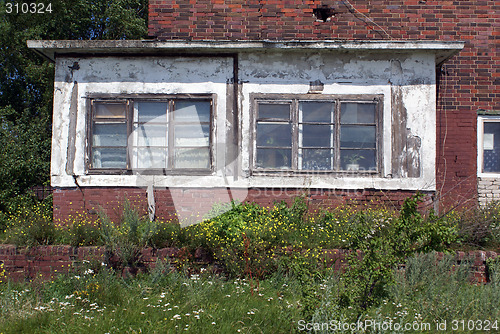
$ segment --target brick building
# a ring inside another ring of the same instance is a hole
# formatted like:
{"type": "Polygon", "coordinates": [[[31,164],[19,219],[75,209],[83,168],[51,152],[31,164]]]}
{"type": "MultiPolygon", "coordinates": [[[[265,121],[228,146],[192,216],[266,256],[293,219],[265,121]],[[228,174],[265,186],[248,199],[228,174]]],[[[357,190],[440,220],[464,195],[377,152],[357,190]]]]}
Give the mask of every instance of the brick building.
{"type": "Polygon", "coordinates": [[[157,216],[167,217],[176,211],[181,218],[204,213],[215,203],[238,199],[268,203],[306,193],[313,203],[331,205],[349,198],[397,203],[419,189],[441,207],[472,204],[499,196],[500,139],[498,50],[500,7],[496,1],[361,1],[151,0],[149,8],[149,41],[29,41],[29,46],[56,62],[52,166],[55,218],[62,218],[75,211],[94,212],[99,205],[113,215],[125,197],[136,198],[145,208],[147,201],[157,216]]]}

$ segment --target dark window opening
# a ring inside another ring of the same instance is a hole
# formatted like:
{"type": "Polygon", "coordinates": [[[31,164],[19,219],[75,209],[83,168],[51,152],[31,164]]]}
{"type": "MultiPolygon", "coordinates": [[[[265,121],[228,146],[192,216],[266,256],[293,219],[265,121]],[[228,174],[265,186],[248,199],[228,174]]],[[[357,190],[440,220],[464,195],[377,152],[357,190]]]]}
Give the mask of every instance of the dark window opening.
{"type": "Polygon", "coordinates": [[[482,168],[484,173],[500,173],[500,122],[492,121],[489,122],[485,121],[483,131],[483,164],[482,168]]]}
{"type": "Polygon", "coordinates": [[[326,22],[330,20],[335,14],[335,11],[331,8],[325,5],[321,6],[323,7],[320,7],[313,9],[313,13],[317,20],[320,21],[326,22]]]}

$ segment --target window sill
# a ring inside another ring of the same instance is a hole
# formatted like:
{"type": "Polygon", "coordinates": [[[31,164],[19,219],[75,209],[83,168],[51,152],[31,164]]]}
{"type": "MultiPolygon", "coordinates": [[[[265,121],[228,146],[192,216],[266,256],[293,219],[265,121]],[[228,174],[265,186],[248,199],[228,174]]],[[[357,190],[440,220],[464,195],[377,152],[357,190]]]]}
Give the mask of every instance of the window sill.
{"type": "Polygon", "coordinates": [[[86,174],[89,175],[162,175],[195,176],[203,176],[212,175],[213,171],[210,169],[194,169],[176,170],[154,169],[142,169],[127,170],[113,169],[89,169],[86,174]]]}
{"type": "Polygon", "coordinates": [[[286,177],[303,176],[313,176],[317,175],[322,176],[345,177],[347,176],[356,177],[364,177],[368,176],[371,177],[380,175],[380,171],[356,171],[352,170],[332,171],[324,171],[316,170],[318,171],[311,170],[305,171],[283,170],[254,170],[250,172],[252,176],[282,176],[286,177]]]}
{"type": "Polygon", "coordinates": [[[500,178],[500,172],[495,173],[493,172],[489,173],[481,172],[476,175],[480,178],[489,178],[496,179],[500,178]]]}

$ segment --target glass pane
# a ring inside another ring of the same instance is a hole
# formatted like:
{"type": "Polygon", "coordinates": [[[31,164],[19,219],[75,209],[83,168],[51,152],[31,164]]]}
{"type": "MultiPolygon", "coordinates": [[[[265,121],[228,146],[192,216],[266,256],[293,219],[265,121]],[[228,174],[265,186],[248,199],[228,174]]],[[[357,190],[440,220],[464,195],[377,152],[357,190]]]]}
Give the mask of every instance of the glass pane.
{"type": "Polygon", "coordinates": [[[346,126],[341,126],[341,130],[340,139],[342,148],[376,148],[376,135],[375,126],[346,126]]]}
{"type": "Polygon", "coordinates": [[[210,166],[209,151],[209,147],[205,148],[190,148],[188,149],[184,148],[180,149],[176,149],[175,154],[174,168],[179,168],[208,169],[210,166]]]}
{"type": "Polygon", "coordinates": [[[288,104],[270,104],[260,103],[259,106],[259,118],[262,119],[280,119],[289,120],[290,118],[290,105],[288,104]]]}
{"type": "Polygon", "coordinates": [[[165,148],[137,148],[134,154],[135,168],[167,168],[167,153],[165,148]]]}
{"type": "Polygon", "coordinates": [[[256,159],[257,158],[256,166],[259,168],[268,168],[283,169],[287,169],[291,168],[291,149],[270,149],[258,148],[257,153],[256,159]]]}
{"type": "Polygon", "coordinates": [[[332,168],[331,162],[333,157],[331,149],[302,149],[302,170],[331,170],[332,168]]]}
{"type": "Polygon", "coordinates": [[[500,122],[484,122],[483,148],[483,172],[500,172],[500,122]]]}
{"type": "Polygon", "coordinates": [[[127,129],[125,123],[109,123],[101,124],[103,123],[94,124],[93,131],[93,146],[127,146],[127,129]]]}
{"type": "Polygon", "coordinates": [[[363,171],[376,170],[376,150],[340,150],[341,170],[359,171],[363,171]]]}
{"type": "Polygon", "coordinates": [[[92,153],[92,164],[93,168],[126,168],[126,148],[93,148],[92,153]]]}
{"type": "Polygon", "coordinates": [[[183,146],[209,146],[209,132],[210,126],[207,124],[194,124],[192,125],[179,125],[175,126],[175,143],[176,147],[183,146]]]}
{"type": "Polygon", "coordinates": [[[175,101],[175,105],[174,118],[176,121],[187,122],[197,122],[195,123],[204,122],[210,122],[210,111],[211,107],[210,102],[206,101],[175,101]]]}
{"type": "Polygon", "coordinates": [[[257,123],[257,146],[284,147],[291,147],[292,137],[292,130],[291,124],[285,123],[257,123]]]}
{"type": "Polygon", "coordinates": [[[332,122],[332,115],[334,108],[334,103],[330,102],[301,102],[300,105],[300,109],[302,112],[302,122],[332,122]]]}
{"type": "Polygon", "coordinates": [[[168,105],[166,102],[137,102],[138,116],[134,120],[142,123],[147,122],[159,122],[163,123],[167,122],[167,116],[166,118],[168,105]]]}
{"type": "Polygon", "coordinates": [[[95,117],[98,118],[124,118],[126,113],[126,104],[124,103],[95,103],[95,117]]]}
{"type": "Polygon", "coordinates": [[[333,126],[329,125],[311,125],[303,124],[302,126],[301,124],[302,144],[303,147],[332,147],[333,130],[333,126]]]}
{"type": "Polygon", "coordinates": [[[375,123],[375,103],[341,103],[341,123],[375,123]]]}
{"type": "Polygon", "coordinates": [[[144,124],[140,125],[134,124],[134,136],[135,134],[137,139],[136,146],[166,146],[166,142],[167,130],[166,124],[163,125],[159,124],[144,124]]]}

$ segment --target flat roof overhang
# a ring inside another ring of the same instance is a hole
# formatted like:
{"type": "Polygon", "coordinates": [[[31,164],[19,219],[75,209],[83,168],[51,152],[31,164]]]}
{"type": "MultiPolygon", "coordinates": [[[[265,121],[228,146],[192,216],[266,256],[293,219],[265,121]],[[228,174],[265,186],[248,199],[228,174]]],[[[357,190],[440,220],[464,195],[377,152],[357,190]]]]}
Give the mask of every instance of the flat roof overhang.
{"type": "Polygon", "coordinates": [[[351,41],[339,40],[304,41],[269,41],[265,40],[255,41],[232,41],[210,40],[199,41],[173,40],[162,41],[154,40],[50,40],[28,40],[26,46],[53,62],[58,56],[71,56],[75,55],[84,56],[139,55],[206,54],[236,53],[262,51],[325,51],[358,52],[362,51],[371,52],[408,52],[425,51],[434,53],[436,58],[436,65],[440,65],[463,49],[465,42],[449,41],[403,40],[355,40],[351,41]]]}

